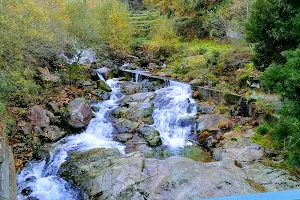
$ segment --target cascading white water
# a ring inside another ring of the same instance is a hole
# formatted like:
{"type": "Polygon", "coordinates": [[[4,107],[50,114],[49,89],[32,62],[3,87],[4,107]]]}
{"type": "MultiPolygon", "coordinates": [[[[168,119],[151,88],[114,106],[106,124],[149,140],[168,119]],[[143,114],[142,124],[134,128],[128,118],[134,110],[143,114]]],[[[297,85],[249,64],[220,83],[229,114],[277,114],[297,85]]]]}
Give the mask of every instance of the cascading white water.
{"type": "Polygon", "coordinates": [[[105,80],[99,69],[97,71],[96,69],[97,76],[98,74],[99,79],[105,81],[105,80]]]}
{"type": "Polygon", "coordinates": [[[181,148],[188,144],[187,139],[192,129],[193,125],[189,119],[197,114],[197,110],[195,105],[195,101],[191,97],[192,91],[190,85],[178,82],[173,81],[169,81],[168,87],[156,91],[157,96],[154,101],[154,110],[153,115],[154,121],[154,125],[159,132],[164,144],[169,146],[172,148],[181,148]]]}
{"type": "Polygon", "coordinates": [[[141,80],[141,74],[137,73],[135,75],[135,82],[140,82],[141,80]]]}
{"type": "Polygon", "coordinates": [[[18,199],[21,200],[25,199],[29,197],[34,197],[40,200],[74,200],[81,199],[80,192],[58,175],[58,171],[62,163],[65,162],[68,156],[72,152],[82,152],[97,148],[118,148],[121,153],[124,153],[124,146],[112,140],[113,125],[109,118],[109,115],[112,109],[118,106],[118,101],[122,96],[117,84],[117,79],[111,79],[105,82],[112,88],[110,99],[95,105],[99,107],[99,111],[95,113],[96,117],[92,119],[86,130],[82,133],[77,135],[72,135],[61,140],[54,144],[54,148],[51,152],[49,161],[42,161],[30,163],[27,168],[23,169],[17,178],[18,188],[18,199]],[[24,189],[31,192],[28,196],[22,194],[22,190],[24,194],[24,189]]]}
{"type": "Polygon", "coordinates": [[[77,62],[81,64],[90,64],[94,62],[97,62],[95,53],[91,50],[77,50],[77,52],[75,56],[71,58],[71,59],[66,56],[63,54],[60,55],[63,57],[67,60],[68,64],[71,64],[77,62]]]}

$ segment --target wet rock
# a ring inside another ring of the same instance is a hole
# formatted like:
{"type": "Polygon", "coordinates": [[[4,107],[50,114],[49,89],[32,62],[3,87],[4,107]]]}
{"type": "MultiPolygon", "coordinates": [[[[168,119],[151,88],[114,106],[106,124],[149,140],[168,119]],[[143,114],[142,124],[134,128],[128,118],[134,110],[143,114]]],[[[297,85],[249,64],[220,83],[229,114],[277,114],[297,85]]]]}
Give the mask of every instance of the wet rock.
{"type": "Polygon", "coordinates": [[[124,133],[126,134],[118,134],[116,138],[117,138],[118,141],[123,143],[128,141],[133,138],[133,135],[132,134],[128,134],[124,133]]]}
{"type": "Polygon", "coordinates": [[[50,153],[53,149],[54,147],[50,144],[52,143],[47,143],[49,144],[45,144],[36,149],[33,153],[33,157],[38,160],[49,160],[50,158],[50,153]]]}
{"type": "Polygon", "coordinates": [[[146,79],[141,82],[141,83],[143,90],[142,88],[142,92],[149,92],[157,90],[161,88],[162,87],[160,83],[157,81],[150,81],[147,79],[146,79]]]}
{"type": "Polygon", "coordinates": [[[229,121],[229,118],[223,115],[215,114],[217,115],[210,114],[206,114],[208,115],[201,115],[197,120],[198,126],[198,130],[203,131],[205,130],[210,131],[215,131],[219,130],[218,125],[220,123],[224,123],[229,121]]]}
{"type": "Polygon", "coordinates": [[[161,140],[159,132],[154,128],[150,126],[143,126],[145,127],[141,127],[139,130],[141,134],[149,146],[153,147],[158,146],[160,146],[162,144],[162,140],[161,140]]]}
{"type": "Polygon", "coordinates": [[[110,93],[106,92],[104,92],[104,93],[100,95],[100,98],[103,100],[109,100],[110,98],[110,93]]]}
{"type": "Polygon", "coordinates": [[[114,125],[116,129],[119,133],[134,133],[136,132],[139,125],[139,123],[126,119],[122,118],[118,119],[115,119],[114,121],[114,125]]]}
{"type": "Polygon", "coordinates": [[[29,187],[24,188],[21,192],[23,195],[27,196],[31,194],[33,192],[31,188],[29,187]]]}
{"type": "Polygon", "coordinates": [[[72,153],[67,161],[63,163],[60,170],[60,174],[68,180],[72,180],[76,182],[75,183],[79,184],[84,181],[88,179],[93,179],[91,178],[97,177],[97,173],[99,173],[107,168],[112,165],[116,159],[121,156],[118,149],[94,149],[86,152],[82,152],[72,153]]]}
{"type": "Polygon", "coordinates": [[[57,141],[66,135],[66,132],[61,130],[60,129],[59,127],[52,125],[47,127],[43,130],[41,132],[40,130],[38,135],[44,139],[42,140],[54,142],[57,141]]]}
{"type": "Polygon", "coordinates": [[[92,118],[92,112],[90,104],[83,98],[76,98],[75,100],[70,103],[65,113],[64,114],[64,118],[65,120],[71,127],[76,128],[85,128],[89,123],[92,118]]]}
{"type": "Polygon", "coordinates": [[[147,92],[143,93],[138,93],[131,95],[132,101],[137,102],[145,102],[145,100],[149,100],[147,101],[149,102],[154,99],[155,95],[155,93],[151,92],[147,92]]]}
{"type": "Polygon", "coordinates": [[[246,177],[242,170],[234,165],[229,165],[225,163],[213,162],[215,163],[205,163],[197,162],[187,158],[177,157],[171,157],[164,160],[151,159],[147,159],[138,153],[121,156],[116,152],[106,152],[110,150],[97,149],[88,152],[72,154],[70,159],[61,165],[61,174],[69,180],[73,180],[75,184],[84,190],[90,198],[107,199],[107,198],[118,199],[183,199],[204,198],[237,195],[255,193],[254,191],[245,179],[246,177]]]}
{"type": "Polygon", "coordinates": [[[112,90],[106,82],[102,80],[98,80],[97,83],[97,88],[100,90],[102,90],[106,92],[111,92],[112,90]]]}
{"type": "Polygon", "coordinates": [[[92,81],[96,81],[99,80],[99,77],[97,73],[97,69],[90,68],[92,69],[89,70],[90,76],[92,81]]]}
{"type": "Polygon", "coordinates": [[[128,117],[130,109],[128,108],[123,108],[117,107],[119,108],[115,108],[112,112],[112,116],[116,118],[124,118],[128,117]]]}
{"type": "Polygon", "coordinates": [[[213,113],[216,109],[216,107],[212,105],[210,105],[198,104],[197,107],[197,111],[203,114],[209,114],[213,113]]]}
{"type": "Polygon", "coordinates": [[[36,105],[36,106],[31,107],[27,112],[27,122],[33,125],[40,127],[48,127],[50,124],[49,112],[48,112],[44,109],[41,107],[36,105]]]}
{"type": "Polygon", "coordinates": [[[131,95],[142,91],[143,87],[140,83],[128,82],[124,82],[126,83],[122,83],[122,93],[126,94],[127,95],[131,95]]]}
{"type": "Polygon", "coordinates": [[[106,80],[112,78],[113,78],[114,75],[113,74],[112,70],[106,67],[103,67],[97,70],[97,72],[101,74],[106,80]]]}
{"type": "Polygon", "coordinates": [[[100,107],[96,106],[97,105],[92,105],[91,107],[92,111],[97,112],[100,110],[100,107]]]}

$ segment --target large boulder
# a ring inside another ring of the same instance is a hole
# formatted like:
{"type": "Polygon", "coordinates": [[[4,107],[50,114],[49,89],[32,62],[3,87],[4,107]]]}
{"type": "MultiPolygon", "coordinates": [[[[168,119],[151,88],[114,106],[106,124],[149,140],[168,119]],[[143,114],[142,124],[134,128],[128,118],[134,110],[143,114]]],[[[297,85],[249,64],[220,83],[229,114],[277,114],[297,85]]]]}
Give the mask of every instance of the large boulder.
{"type": "Polygon", "coordinates": [[[79,184],[90,178],[97,176],[97,174],[92,175],[94,174],[93,173],[103,170],[111,165],[114,159],[116,160],[122,154],[120,154],[118,149],[103,149],[99,148],[101,149],[95,149],[85,152],[80,152],[72,153],[68,160],[64,163],[62,164],[61,168],[60,173],[69,180],[73,180],[76,184],[79,184]]]}
{"type": "Polygon", "coordinates": [[[126,119],[122,118],[118,118],[120,119],[115,119],[114,121],[114,125],[119,134],[127,133],[131,133],[130,134],[137,132],[138,126],[139,128],[139,123],[126,119]]]}
{"type": "Polygon", "coordinates": [[[198,126],[198,130],[201,131],[207,130],[208,131],[215,131],[219,130],[218,125],[222,123],[227,123],[229,120],[229,118],[223,115],[217,114],[207,114],[205,115],[201,115],[197,120],[198,126]]]}
{"type": "Polygon", "coordinates": [[[106,67],[101,67],[103,68],[97,69],[97,73],[101,74],[106,80],[114,77],[114,75],[112,71],[113,70],[106,67]]]}
{"type": "Polygon", "coordinates": [[[282,191],[294,189],[298,189],[300,188],[300,184],[299,180],[295,177],[290,175],[288,171],[282,169],[278,169],[268,166],[263,165],[259,163],[242,163],[242,168],[245,173],[249,179],[264,187],[267,191],[282,191]]]}
{"type": "Polygon", "coordinates": [[[150,126],[143,126],[145,127],[140,127],[139,130],[141,134],[149,146],[155,147],[156,146],[160,146],[162,144],[162,140],[158,131],[154,128],[150,126]]]}
{"type": "Polygon", "coordinates": [[[117,150],[112,150],[96,149],[87,152],[79,153],[73,153],[68,161],[62,164],[61,169],[61,175],[68,180],[72,180],[76,185],[84,190],[90,199],[179,199],[183,199],[204,198],[226,196],[247,194],[256,192],[246,181],[247,178],[242,169],[238,168],[233,164],[228,164],[220,162],[206,163],[197,162],[187,158],[179,157],[171,157],[164,160],[148,159],[137,153],[125,155],[120,155],[117,150]]]}
{"type": "Polygon", "coordinates": [[[47,105],[48,109],[52,111],[55,115],[59,115],[60,114],[60,110],[58,106],[55,102],[49,102],[47,105]]]}
{"type": "Polygon", "coordinates": [[[153,100],[155,96],[155,94],[151,92],[147,92],[143,93],[138,93],[131,95],[129,95],[122,99],[121,103],[120,101],[120,106],[124,107],[117,110],[113,112],[114,116],[119,117],[123,116],[123,117],[133,121],[143,122],[147,124],[154,124],[152,115],[154,108],[153,100]]]}
{"type": "Polygon", "coordinates": [[[97,88],[100,90],[102,90],[106,92],[111,92],[112,90],[106,82],[102,80],[98,80],[97,83],[97,88]]]}
{"type": "Polygon", "coordinates": [[[53,142],[57,141],[66,135],[67,133],[59,128],[59,127],[52,125],[47,127],[41,131],[38,132],[38,135],[46,141],[53,142]]]}
{"type": "Polygon", "coordinates": [[[259,162],[263,157],[264,153],[264,149],[260,146],[257,144],[252,143],[251,138],[253,136],[254,132],[250,130],[249,131],[241,133],[242,132],[230,132],[226,133],[223,137],[224,138],[219,146],[214,149],[214,153],[213,154],[216,160],[224,160],[222,161],[229,160],[235,160],[239,162],[259,162]]]}
{"type": "Polygon", "coordinates": [[[71,102],[68,107],[65,113],[64,114],[64,118],[67,123],[72,127],[77,129],[84,128],[88,125],[93,116],[90,104],[89,105],[88,101],[83,98],[77,98],[71,102]]]}
{"type": "Polygon", "coordinates": [[[42,86],[45,88],[53,88],[51,87],[59,86],[61,82],[61,80],[60,76],[52,74],[41,74],[39,77],[40,81],[42,82],[42,86]]]}
{"type": "Polygon", "coordinates": [[[131,95],[142,91],[143,89],[143,88],[142,84],[133,82],[123,82],[125,83],[121,83],[122,93],[126,94],[127,95],[131,95]]]}
{"type": "Polygon", "coordinates": [[[32,125],[40,127],[48,127],[50,124],[50,117],[51,117],[55,116],[50,112],[44,109],[40,106],[35,105],[28,110],[26,116],[27,114],[27,122],[32,125]]]}

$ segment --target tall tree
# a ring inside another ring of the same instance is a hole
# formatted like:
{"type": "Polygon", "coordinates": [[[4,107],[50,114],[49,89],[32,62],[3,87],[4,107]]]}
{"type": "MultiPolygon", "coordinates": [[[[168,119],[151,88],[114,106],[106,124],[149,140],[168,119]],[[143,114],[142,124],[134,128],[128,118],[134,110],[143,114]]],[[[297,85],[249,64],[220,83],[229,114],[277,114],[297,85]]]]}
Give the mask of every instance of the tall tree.
{"type": "Polygon", "coordinates": [[[291,0],[255,0],[252,7],[251,12],[246,25],[246,35],[249,42],[254,44],[255,55],[254,60],[255,64],[259,66],[262,69],[266,68],[270,63],[275,62],[280,63],[284,62],[284,58],[281,54],[283,51],[296,48],[300,42],[300,22],[299,6],[291,0]]]}

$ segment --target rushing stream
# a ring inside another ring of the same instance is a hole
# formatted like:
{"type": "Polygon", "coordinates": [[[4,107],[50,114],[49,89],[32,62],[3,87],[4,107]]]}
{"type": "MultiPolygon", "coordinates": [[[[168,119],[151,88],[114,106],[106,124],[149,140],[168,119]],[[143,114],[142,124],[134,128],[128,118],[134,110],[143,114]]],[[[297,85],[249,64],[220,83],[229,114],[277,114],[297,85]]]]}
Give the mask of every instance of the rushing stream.
{"type": "MultiPolygon", "coordinates": [[[[114,108],[118,106],[118,102],[122,97],[117,79],[106,80],[108,85],[112,88],[110,99],[97,104],[99,111],[95,113],[96,117],[92,119],[86,130],[82,133],[69,136],[61,140],[54,144],[49,159],[37,162],[32,162],[17,176],[18,190],[18,199],[21,200],[29,198],[43,200],[73,200],[82,199],[82,193],[69,183],[59,176],[59,169],[61,164],[66,161],[71,152],[82,152],[97,148],[117,148],[123,154],[125,146],[112,140],[112,135],[114,128],[110,117],[110,113],[114,108]]],[[[177,82],[169,81],[166,87],[156,91],[156,97],[154,101],[154,109],[153,116],[154,122],[153,126],[158,130],[163,141],[164,145],[171,147],[172,149],[181,148],[189,144],[187,139],[192,130],[193,126],[189,119],[196,115],[196,107],[194,101],[191,97],[192,90],[189,85],[177,82]]],[[[135,82],[142,81],[137,74],[135,82]]],[[[99,79],[104,80],[99,72],[99,79]]]]}
{"type": "Polygon", "coordinates": [[[192,90],[190,85],[174,81],[170,81],[167,87],[156,91],[157,95],[154,102],[154,110],[153,115],[154,121],[154,125],[159,132],[164,144],[173,148],[180,148],[190,144],[186,141],[194,125],[189,119],[197,114],[197,109],[194,100],[191,98],[192,90]]]}
{"type": "Polygon", "coordinates": [[[118,105],[118,101],[122,96],[117,84],[117,80],[114,79],[106,81],[112,89],[110,100],[105,101],[98,104],[99,111],[95,113],[96,117],[92,119],[88,127],[83,133],[67,137],[54,144],[54,148],[51,152],[49,161],[33,162],[19,174],[17,178],[18,188],[18,200],[26,199],[28,197],[34,197],[41,200],[72,200],[81,199],[80,192],[59,176],[58,173],[60,166],[67,158],[71,152],[81,152],[96,148],[118,148],[124,154],[124,146],[119,143],[112,140],[113,124],[109,118],[109,114],[112,109],[118,105]],[[24,197],[24,193],[30,194],[24,197]]]}

